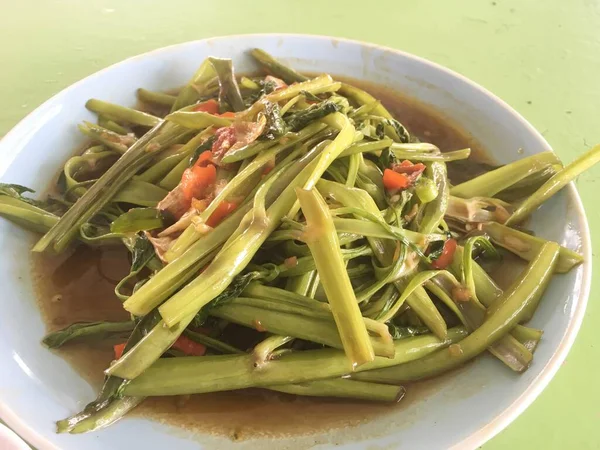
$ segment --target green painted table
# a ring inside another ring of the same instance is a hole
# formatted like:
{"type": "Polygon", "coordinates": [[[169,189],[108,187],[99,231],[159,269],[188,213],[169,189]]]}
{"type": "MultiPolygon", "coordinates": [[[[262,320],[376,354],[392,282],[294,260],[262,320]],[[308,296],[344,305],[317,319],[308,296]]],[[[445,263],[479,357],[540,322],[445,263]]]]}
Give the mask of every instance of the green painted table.
{"type": "MultiPolygon", "coordinates": [[[[323,34],[363,40],[408,51],[456,70],[500,96],[520,112],[543,134],[564,161],[569,161],[600,140],[599,106],[600,102],[600,2],[596,0],[430,0],[362,2],[314,0],[277,2],[261,0],[198,1],[85,0],[3,0],[0,18],[0,58],[2,70],[0,135],[5,133],[33,108],[66,86],[106,66],[133,55],[166,45],[219,35],[264,32],[281,32],[323,34]]],[[[590,301],[584,323],[575,345],[557,376],[530,408],[502,433],[484,446],[486,450],[505,448],[585,449],[600,448],[600,385],[596,380],[596,371],[600,366],[600,308],[595,301],[600,294],[600,280],[594,277],[590,301]]],[[[600,235],[600,213],[594,206],[596,180],[600,179],[600,167],[595,167],[577,181],[593,234],[600,235]]],[[[594,254],[595,275],[600,274],[599,256],[594,254]]]]}

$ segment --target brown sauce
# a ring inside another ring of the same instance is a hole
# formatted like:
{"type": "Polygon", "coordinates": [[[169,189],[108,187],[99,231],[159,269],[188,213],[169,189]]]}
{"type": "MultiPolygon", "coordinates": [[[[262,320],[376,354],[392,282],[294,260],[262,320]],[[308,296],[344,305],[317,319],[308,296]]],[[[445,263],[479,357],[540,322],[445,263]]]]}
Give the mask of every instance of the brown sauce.
{"type": "MultiPolygon", "coordinates": [[[[396,406],[346,400],[302,397],[276,393],[258,389],[197,395],[184,400],[178,397],[152,398],[145,401],[134,413],[145,417],[202,433],[213,433],[229,437],[234,440],[254,437],[258,435],[275,437],[315,433],[329,429],[352,426],[372,419],[402,405],[414,402],[443,387],[437,380],[410,386],[406,398],[396,406]]],[[[113,292],[116,282],[129,272],[129,262],[126,250],[122,248],[99,250],[80,246],[66,254],[59,256],[32,256],[33,269],[36,275],[39,306],[49,331],[57,330],[77,321],[126,320],[128,316],[113,292]]],[[[356,83],[383,101],[393,115],[421,140],[433,143],[445,151],[472,147],[475,159],[467,176],[473,176],[483,169],[477,162],[485,160],[483,151],[469,134],[453,126],[448,119],[414,100],[381,87],[356,83]]],[[[72,364],[90,383],[99,388],[103,378],[103,372],[113,357],[112,343],[103,342],[95,344],[85,343],[68,345],[56,351],[72,364]]],[[[462,167],[458,178],[466,176],[462,167]]]]}
{"type": "Polygon", "coordinates": [[[389,112],[413,134],[417,136],[421,141],[435,144],[443,151],[452,151],[469,147],[472,151],[473,162],[487,161],[487,157],[479,143],[466,131],[453,124],[450,118],[409,96],[397,92],[385,86],[337,77],[333,78],[341,79],[361,88],[380,100],[389,112]]]}

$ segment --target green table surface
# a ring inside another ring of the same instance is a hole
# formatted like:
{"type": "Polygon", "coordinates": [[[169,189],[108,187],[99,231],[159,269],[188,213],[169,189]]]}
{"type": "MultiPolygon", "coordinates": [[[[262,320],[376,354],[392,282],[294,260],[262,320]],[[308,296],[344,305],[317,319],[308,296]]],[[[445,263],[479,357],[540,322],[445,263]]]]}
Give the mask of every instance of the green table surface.
{"type": "MultiPolygon", "coordinates": [[[[144,1],[138,0],[0,0],[0,40],[1,82],[0,135],[4,134],[32,109],[68,85],[100,69],[130,56],[167,45],[219,35],[265,32],[281,32],[331,35],[367,41],[400,49],[429,59],[461,73],[500,96],[528,119],[545,137],[564,161],[570,161],[600,140],[600,1],[592,0],[383,0],[370,2],[313,0],[298,1],[234,0],[225,1],[199,0],[144,1]]],[[[600,279],[593,278],[591,296],[584,322],[576,342],[563,366],[544,392],[515,422],[484,446],[486,450],[505,448],[585,449],[600,448],[600,384],[596,379],[600,363],[600,309],[596,302],[600,289],[600,279]]],[[[600,167],[596,167],[576,180],[594,237],[600,235],[600,213],[594,206],[600,167]]],[[[594,275],[600,274],[599,256],[594,253],[594,275]]]]}

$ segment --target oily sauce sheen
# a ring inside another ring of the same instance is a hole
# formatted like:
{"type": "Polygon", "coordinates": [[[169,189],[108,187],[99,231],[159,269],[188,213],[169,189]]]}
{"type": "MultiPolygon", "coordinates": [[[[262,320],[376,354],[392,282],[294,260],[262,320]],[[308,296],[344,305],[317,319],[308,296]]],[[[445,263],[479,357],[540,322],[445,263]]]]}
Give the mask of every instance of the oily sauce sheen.
{"type": "MultiPolygon", "coordinates": [[[[256,389],[179,397],[150,398],[135,410],[134,414],[200,432],[227,436],[234,440],[251,438],[258,435],[272,437],[308,434],[329,429],[357,425],[420,398],[431,389],[431,381],[424,384],[410,386],[405,399],[398,404],[390,405],[347,400],[303,397],[256,389]]],[[[129,256],[124,247],[102,250],[80,246],[60,256],[34,255],[32,260],[40,308],[49,332],[79,321],[127,320],[128,316],[113,292],[115,284],[129,272],[129,256]]],[[[445,151],[457,150],[467,147],[472,149],[472,161],[454,171],[448,167],[456,183],[481,173],[486,167],[481,148],[468,134],[451,125],[448,119],[415,101],[383,87],[368,85],[351,80],[352,84],[359,85],[380,100],[408,130],[423,141],[433,143],[445,151]]],[[[57,351],[97,389],[101,386],[104,370],[113,358],[112,342],[103,341],[68,344],[57,351]]]]}

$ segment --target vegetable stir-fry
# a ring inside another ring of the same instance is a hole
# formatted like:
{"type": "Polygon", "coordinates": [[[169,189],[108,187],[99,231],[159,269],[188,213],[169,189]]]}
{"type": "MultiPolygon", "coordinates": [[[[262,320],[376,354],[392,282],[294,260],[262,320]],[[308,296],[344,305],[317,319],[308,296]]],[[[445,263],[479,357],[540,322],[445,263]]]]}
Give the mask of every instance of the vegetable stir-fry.
{"type": "Polygon", "coordinates": [[[85,106],[98,115],[97,124],[84,122],[78,128],[91,140],[86,150],[66,162],[58,183],[58,195],[34,201],[26,187],[0,184],[0,215],[41,235],[32,251],[60,253],[73,246],[125,246],[131,254],[131,272],[115,286],[115,293],[130,316],[130,321],[75,323],[44,338],[44,344],[53,349],[84,338],[115,343],[114,356],[98,398],[77,414],[58,422],[58,432],[81,433],[111,425],[147,397],[202,393],[256,387],[298,395],[343,397],[394,403],[404,396],[403,383],[443,373],[487,351],[514,372],[526,371],[543,332],[524,325],[532,316],[553,274],[569,271],[583,261],[580,254],[527,232],[525,219],[543,202],[600,159],[600,145],[564,168],[553,152],[540,153],[490,171],[461,184],[451,185],[446,166],[470,157],[470,149],[443,149],[418,140],[370,94],[325,74],[310,79],[258,49],[250,52],[267,76],[236,76],[230,59],[208,58],[177,95],[138,89],[138,96],[153,114],[92,98],[85,106]],[[527,263],[509,290],[502,291],[484,269],[510,251],[527,263]],[[240,349],[227,340],[227,323],[256,330],[261,339],[240,349]]]}

